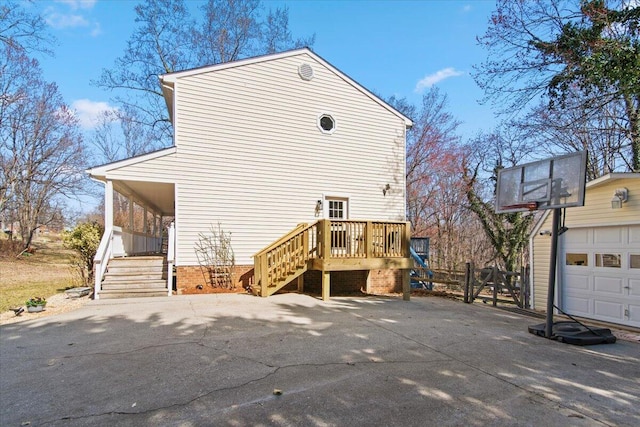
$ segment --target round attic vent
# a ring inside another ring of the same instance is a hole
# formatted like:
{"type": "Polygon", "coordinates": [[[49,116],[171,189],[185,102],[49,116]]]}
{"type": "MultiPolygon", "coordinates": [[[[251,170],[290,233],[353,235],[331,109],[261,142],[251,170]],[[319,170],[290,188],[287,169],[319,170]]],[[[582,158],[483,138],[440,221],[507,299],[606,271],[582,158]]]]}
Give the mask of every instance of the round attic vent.
{"type": "Polygon", "coordinates": [[[300,76],[303,80],[307,81],[311,80],[314,76],[313,69],[309,64],[305,63],[304,63],[299,66],[298,71],[298,72],[300,76]]]}

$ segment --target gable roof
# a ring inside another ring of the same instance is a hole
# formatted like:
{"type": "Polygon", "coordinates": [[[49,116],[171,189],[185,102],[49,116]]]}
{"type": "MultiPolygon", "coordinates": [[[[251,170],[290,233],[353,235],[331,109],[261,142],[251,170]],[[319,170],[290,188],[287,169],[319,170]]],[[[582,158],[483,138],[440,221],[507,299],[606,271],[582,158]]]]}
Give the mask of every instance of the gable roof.
{"type": "Polygon", "coordinates": [[[173,122],[173,96],[176,81],[181,78],[195,75],[233,68],[295,56],[302,54],[306,54],[310,56],[344,81],[384,108],[404,121],[406,127],[414,126],[412,120],[407,117],[355,81],[315,53],[306,47],[283,52],[264,55],[213,65],[200,67],[187,70],[174,72],[160,75],[159,79],[172,122],[173,122]]]}

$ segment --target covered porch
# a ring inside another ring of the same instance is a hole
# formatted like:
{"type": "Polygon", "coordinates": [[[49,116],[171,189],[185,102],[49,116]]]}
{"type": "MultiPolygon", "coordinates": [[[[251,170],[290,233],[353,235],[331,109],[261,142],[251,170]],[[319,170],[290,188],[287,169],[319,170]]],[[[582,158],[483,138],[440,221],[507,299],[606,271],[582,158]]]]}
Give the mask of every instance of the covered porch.
{"type": "Polygon", "coordinates": [[[133,292],[137,295],[143,294],[158,295],[159,280],[163,280],[164,295],[171,295],[173,286],[173,267],[175,260],[175,233],[173,221],[175,213],[175,183],[139,179],[131,174],[131,169],[150,160],[173,153],[165,149],[165,152],[155,153],[101,166],[88,170],[92,179],[104,184],[104,193],[105,231],[94,259],[94,288],[95,298],[99,299],[102,293],[109,293],[102,288],[109,282],[114,289],[109,291],[121,290],[122,294],[133,292]],[[126,258],[130,260],[126,269],[119,268],[117,272],[109,272],[109,261],[116,258],[126,258]],[[144,267],[151,257],[157,259],[153,272],[144,267]],[[109,273],[113,276],[110,281],[104,279],[109,273]],[[162,267],[162,271],[158,272],[157,263],[162,267]],[[140,265],[134,262],[134,258],[141,261],[140,265]],[[132,272],[128,277],[123,270],[132,272]],[[143,280],[147,280],[148,287],[143,280]]]}

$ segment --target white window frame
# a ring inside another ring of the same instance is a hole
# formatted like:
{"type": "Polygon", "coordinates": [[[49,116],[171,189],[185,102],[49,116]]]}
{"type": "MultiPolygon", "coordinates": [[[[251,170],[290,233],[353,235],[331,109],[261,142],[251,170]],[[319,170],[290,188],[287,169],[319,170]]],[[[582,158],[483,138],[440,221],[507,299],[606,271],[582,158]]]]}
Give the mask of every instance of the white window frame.
{"type": "Polygon", "coordinates": [[[323,197],[323,217],[326,219],[349,220],[349,201],[350,200],[348,196],[338,195],[327,195],[323,197]],[[333,201],[344,202],[344,208],[343,210],[344,214],[344,218],[330,218],[330,202],[333,201]]]}
{"type": "Polygon", "coordinates": [[[332,134],[336,131],[337,127],[337,122],[333,114],[329,113],[322,113],[317,116],[317,126],[320,131],[325,134],[332,134]],[[323,129],[320,122],[323,117],[328,117],[332,120],[333,124],[333,128],[331,130],[327,130],[323,129]]]}

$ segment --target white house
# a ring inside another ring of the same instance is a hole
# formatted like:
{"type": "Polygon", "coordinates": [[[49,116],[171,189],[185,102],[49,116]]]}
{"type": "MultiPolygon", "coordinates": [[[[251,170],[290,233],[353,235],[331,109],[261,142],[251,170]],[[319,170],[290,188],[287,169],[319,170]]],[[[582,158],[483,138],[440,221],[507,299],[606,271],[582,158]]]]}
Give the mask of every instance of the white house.
{"type": "MultiPolygon", "coordinates": [[[[612,173],[587,183],[585,191],[585,203],[583,207],[567,208],[563,225],[569,229],[559,236],[557,282],[554,304],[568,314],[584,318],[617,323],[640,328],[640,173],[612,173]]],[[[535,309],[546,310],[549,272],[550,249],[551,211],[547,211],[534,228],[530,238],[530,250],[532,261],[532,304],[535,309]]]]}
{"type": "Polygon", "coordinates": [[[175,228],[164,237],[170,270],[174,263],[178,293],[207,292],[207,288],[195,249],[201,236],[213,226],[231,234],[231,242],[235,255],[235,281],[244,286],[253,286],[255,293],[270,294],[295,278],[299,287],[322,283],[323,295],[328,298],[330,278],[333,286],[363,287],[371,291],[390,280],[394,289],[405,275],[398,273],[409,266],[407,243],[409,232],[405,217],[405,132],[413,122],[307,48],[162,75],[159,79],[174,129],[174,145],[170,148],[89,169],[90,177],[105,183],[106,231],[98,256],[96,296],[108,296],[106,282],[101,283],[103,271],[109,274],[111,259],[161,251],[161,217],[174,217],[175,228]],[[129,220],[114,225],[113,191],[131,201],[129,220]],[[271,245],[268,254],[259,252],[271,245]]]}

